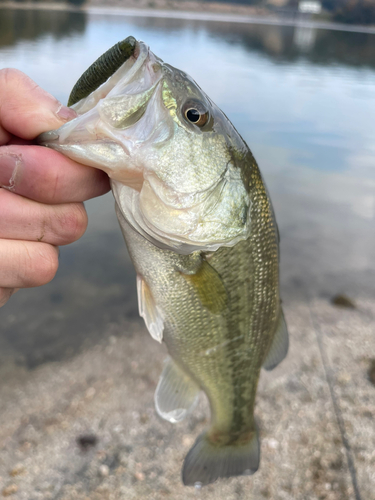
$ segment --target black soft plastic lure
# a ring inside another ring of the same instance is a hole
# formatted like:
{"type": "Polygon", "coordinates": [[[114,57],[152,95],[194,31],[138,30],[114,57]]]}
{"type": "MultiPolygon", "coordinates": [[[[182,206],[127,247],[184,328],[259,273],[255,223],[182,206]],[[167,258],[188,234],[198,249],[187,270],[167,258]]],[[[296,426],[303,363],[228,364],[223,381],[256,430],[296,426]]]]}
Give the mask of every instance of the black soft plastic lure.
{"type": "Polygon", "coordinates": [[[68,106],[71,106],[75,104],[92,93],[120,68],[125,61],[133,55],[136,47],[136,41],[134,37],[130,36],[125,39],[117,43],[98,58],[82,75],[74,86],[69,97],[68,106]]]}

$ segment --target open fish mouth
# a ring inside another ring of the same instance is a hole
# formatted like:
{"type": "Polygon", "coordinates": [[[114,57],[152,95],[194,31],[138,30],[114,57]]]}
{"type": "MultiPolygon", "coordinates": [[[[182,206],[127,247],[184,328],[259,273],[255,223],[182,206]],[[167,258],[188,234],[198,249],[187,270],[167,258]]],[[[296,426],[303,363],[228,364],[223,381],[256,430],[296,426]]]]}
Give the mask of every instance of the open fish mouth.
{"type": "Polygon", "coordinates": [[[102,61],[98,64],[105,54],[85,72],[74,87],[69,100],[78,116],[58,129],[41,134],[37,139],[38,143],[52,148],[79,162],[106,171],[111,178],[135,187],[141,183],[141,169],[133,164],[134,150],[140,142],[150,138],[155,140],[155,120],[151,120],[149,115],[139,128],[139,122],[145,115],[150,103],[154,106],[153,98],[158,88],[162,76],[160,60],[150,51],[147,45],[128,37],[134,41],[131,52],[126,59],[113,74],[108,75],[108,70],[91,81],[90,77],[95,74],[96,67],[111,66],[102,61]]]}

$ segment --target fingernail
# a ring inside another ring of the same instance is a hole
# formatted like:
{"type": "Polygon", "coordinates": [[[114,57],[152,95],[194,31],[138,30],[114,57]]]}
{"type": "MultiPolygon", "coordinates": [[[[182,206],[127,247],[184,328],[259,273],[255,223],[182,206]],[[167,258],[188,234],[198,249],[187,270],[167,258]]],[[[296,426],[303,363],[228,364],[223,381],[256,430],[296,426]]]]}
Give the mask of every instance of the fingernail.
{"type": "Polygon", "coordinates": [[[61,103],[56,113],[59,118],[64,121],[69,121],[77,117],[77,113],[71,108],[64,106],[61,103]]]}
{"type": "Polygon", "coordinates": [[[11,154],[0,154],[0,186],[14,192],[23,164],[23,160],[21,155],[11,154]]]}

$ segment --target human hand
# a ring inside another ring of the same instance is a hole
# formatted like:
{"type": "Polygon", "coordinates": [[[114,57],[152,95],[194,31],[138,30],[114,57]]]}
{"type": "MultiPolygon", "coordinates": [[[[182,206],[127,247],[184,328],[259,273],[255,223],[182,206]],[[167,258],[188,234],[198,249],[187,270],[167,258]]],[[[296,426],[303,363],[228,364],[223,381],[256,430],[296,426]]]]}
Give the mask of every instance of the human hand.
{"type": "Polygon", "coordinates": [[[24,74],[14,69],[0,70],[0,307],[5,304],[16,289],[38,286],[48,283],[55,276],[58,266],[58,246],[73,242],[82,236],[87,226],[87,215],[82,202],[93,197],[104,194],[110,189],[108,177],[102,171],[81,165],[55,151],[33,144],[33,139],[43,132],[58,128],[65,122],[76,116],[74,111],[61,105],[55,98],[43,90],[24,74]]]}

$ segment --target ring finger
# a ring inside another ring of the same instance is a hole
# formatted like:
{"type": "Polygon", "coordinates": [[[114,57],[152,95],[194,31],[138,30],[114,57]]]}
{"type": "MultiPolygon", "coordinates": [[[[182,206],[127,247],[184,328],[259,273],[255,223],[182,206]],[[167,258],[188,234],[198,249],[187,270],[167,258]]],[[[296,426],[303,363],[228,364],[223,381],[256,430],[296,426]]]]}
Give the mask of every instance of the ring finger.
{"type": "Polygon", "coordinates": [[[58,248],[49,244],[18,240],[12,240],[0,239],[0,288],[26,288],[44,285],[53,279],[58,269],[58,248]]]}

